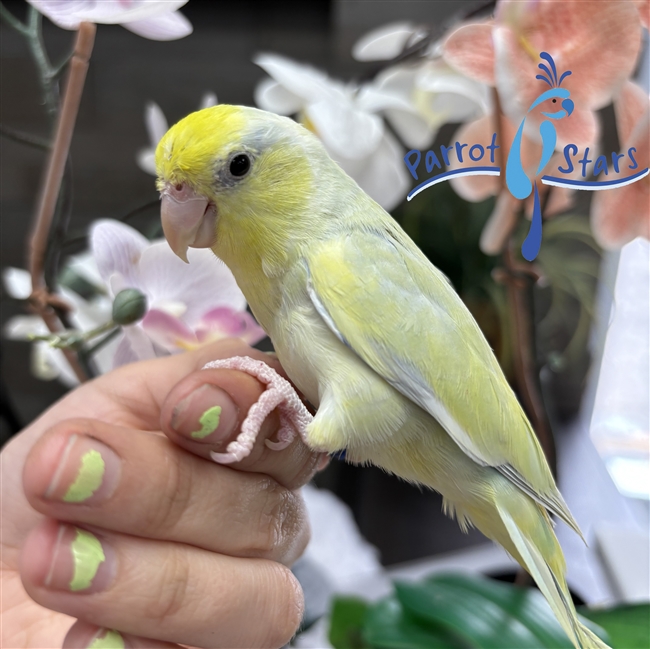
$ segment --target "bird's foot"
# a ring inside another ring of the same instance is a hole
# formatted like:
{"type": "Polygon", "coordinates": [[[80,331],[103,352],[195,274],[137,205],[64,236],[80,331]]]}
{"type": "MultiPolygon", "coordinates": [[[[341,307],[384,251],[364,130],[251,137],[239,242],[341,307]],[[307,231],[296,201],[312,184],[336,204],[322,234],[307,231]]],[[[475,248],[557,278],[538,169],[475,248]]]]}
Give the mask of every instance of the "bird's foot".
{"type": "Polygon", "coordinates": [[[282,450],[291,444],[297,434],[306,441],[306,428],[313,418],[290,383],[264,362],[247,357],[233,357],[208,363],[202,369],[231,369],[244,372],[254,377],[267,387],[258,401],[251,406],[236,439],[230,443],[224,453],[210,452],[211,458],[217,463],[228,464],[242,460],[250,454],[259,433],[262,424],[266,418],[276,407],[279,411],[280,425],[277,435],[277,441],[265,440],[266,446],[273,450],[282,450]]]}

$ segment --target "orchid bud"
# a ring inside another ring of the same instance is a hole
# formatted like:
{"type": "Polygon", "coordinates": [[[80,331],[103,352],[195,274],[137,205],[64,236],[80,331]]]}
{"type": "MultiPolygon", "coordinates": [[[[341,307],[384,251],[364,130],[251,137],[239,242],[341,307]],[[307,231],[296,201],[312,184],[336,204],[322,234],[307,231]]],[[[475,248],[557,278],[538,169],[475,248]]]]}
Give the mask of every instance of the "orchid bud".
{"type": "Polygon", "coordinates": [[[146,312],[147,308],[147,300],[144,294],[138,290],[133,288],[129,288],[123,290],[118,293],[114,300],[112,308],[112,318],[115,324],[122,325],[127,325],[132,324],[142,319],[146,312]]]}

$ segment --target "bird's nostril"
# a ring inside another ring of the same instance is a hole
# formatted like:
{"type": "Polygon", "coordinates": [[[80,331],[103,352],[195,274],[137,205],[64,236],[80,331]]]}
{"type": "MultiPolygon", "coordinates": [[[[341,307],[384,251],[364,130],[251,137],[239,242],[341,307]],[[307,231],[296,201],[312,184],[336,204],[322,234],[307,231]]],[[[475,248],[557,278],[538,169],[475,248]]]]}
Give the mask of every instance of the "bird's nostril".
{"type": "Polygon", "coordinates": [[[180,192],[182,190],[183,186],[181,183],[176,183],[174,187],[175,190],[180,192]]]}
{"type": "Polygon", "coordinates": [[[556,103],[556,101],[558,100],[554,99],[553,98],[552,103],[556,103]]]}

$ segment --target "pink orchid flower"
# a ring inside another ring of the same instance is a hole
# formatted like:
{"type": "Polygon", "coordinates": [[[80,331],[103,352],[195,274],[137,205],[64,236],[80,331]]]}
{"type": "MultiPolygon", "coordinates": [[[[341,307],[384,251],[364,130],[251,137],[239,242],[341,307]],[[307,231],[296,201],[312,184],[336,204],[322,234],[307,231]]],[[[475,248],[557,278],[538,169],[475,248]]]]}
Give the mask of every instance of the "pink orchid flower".
{"type": "Polygon", "coordinates": [[[81,22],[90,22],[104,24],[118,24],[139,35],[149,39],[162,41],[179,39],[192,33],[192,25],[177,9],[186,4],[187,0],[26,0],[34,7],[62,29],[77,30],[81,22]]]}
{"type": "Polygon", "coordinates": [[[228,337],[239,337],[251,345],[267,335],[246,310],[246,301],[230,270],[207,249],[189,249],[188,256],[190,264],[186,264],[176,257],[164,240],[151,242],[131,227],[117,221],[99,220],[91,228],[91,247],[101,276],[113,296],[126,288],[137,288],[147,297],[147,312],[139,323],[125,327],[114,358],[114,366],[195,348],[210,341],[228,337]]]}
{"type": "MultiPolygon", "coordinates": [[[[650,240],[650,175],[639,181],[613,190],[596,192],[591,209],[592,229],[599,244],[605,248],[619,248],[639,236],[650,240]]],[[[635,157],[640,169],[648,168],[650,161],[650,101],[645,91],[637,85],[628,81],[614,104],[619,139],[625,151],[632,147],[636,148],[635,157]]]]}
{"type": "MultiPolygon", "coordinates": [[[[499,0],[494,21],[462,26],[450,35],[444,45],[444,58],[453,67],[473,78],[497,87],[504,112],[514,123],[519,124],[533,101],[540,93],[538,74],[539,54],[543,51],[551,53],[560,74],[568,70],[573,73],[564,79],[562,86],[569,90],[575,106],[574,113],[555,124],[560,147],[570,142],[586,147],[597,140],[598,126],[594,111],[604,106],[615,96],[634,69],[641,45],[641,13],[634,0],[565,0],[558,2],[551,0],[499,0]]],[[[526,135],[537,141],[540,116],[532,114],[526,121],[526,135]]]]}

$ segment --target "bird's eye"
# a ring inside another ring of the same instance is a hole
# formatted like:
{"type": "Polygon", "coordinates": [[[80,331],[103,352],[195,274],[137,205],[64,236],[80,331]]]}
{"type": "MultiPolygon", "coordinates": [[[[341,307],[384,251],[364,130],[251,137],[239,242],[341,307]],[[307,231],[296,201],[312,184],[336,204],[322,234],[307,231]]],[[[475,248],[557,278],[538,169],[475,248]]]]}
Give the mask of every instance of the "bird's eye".
{"type": "Polygon", "coordinates": [[[238,154],[232,159],[230,163],[229,170],[232,175],[236,177],[241,177],[247,174],[250,168],[251,164],[249,156],[245,154],[238,154]]]}
{"type": "Polygon", "coordinates": [[[556,99],[552,99],[552,103],[556,103],[557,100],[556,99]]]}

